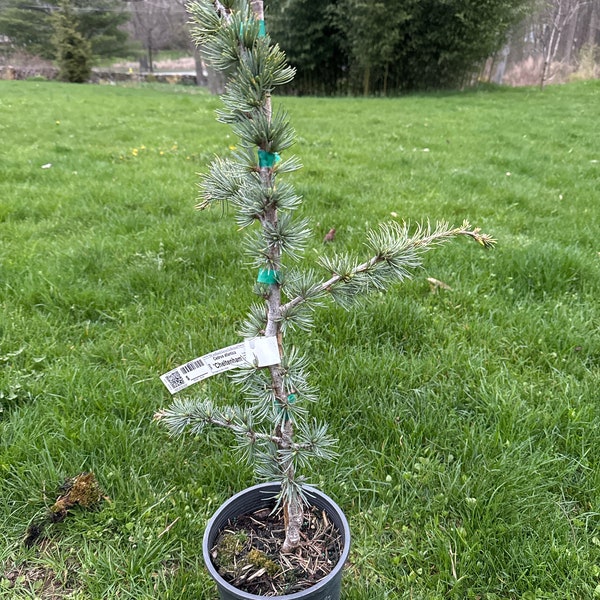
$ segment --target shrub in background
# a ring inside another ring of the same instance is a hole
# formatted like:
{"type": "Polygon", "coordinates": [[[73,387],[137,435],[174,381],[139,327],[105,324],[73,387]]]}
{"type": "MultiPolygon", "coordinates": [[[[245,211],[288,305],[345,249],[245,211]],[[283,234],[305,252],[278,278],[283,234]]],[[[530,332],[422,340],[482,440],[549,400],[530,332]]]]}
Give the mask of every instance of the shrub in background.
{"type": "Polygon", "coordinates": [[[52,18],[54,32],[52,38],[52,42],[54,46],[56,61],[59,68],[59,79],[66,82],[81,83],[88,81],[91,73],[91,45],[78,30],[78,20],[68,0],[63,0],[52,18]]]}

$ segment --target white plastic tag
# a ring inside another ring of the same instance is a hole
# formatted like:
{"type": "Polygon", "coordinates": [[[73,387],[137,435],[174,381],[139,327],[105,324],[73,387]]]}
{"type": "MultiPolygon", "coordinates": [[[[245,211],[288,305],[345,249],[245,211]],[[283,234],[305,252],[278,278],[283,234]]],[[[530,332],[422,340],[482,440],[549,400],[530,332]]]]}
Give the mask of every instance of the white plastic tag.
{"type": "Polygon", "coordinates": [[[254,366],[263,367],[280,363],[279,347],[277,341],[277,337],[263,337],[247,338],[244,342],[247,358],[254,366]]]}
{"type": "Polygon", "coordinates": [[[186,363],[159,377],[172,395],[192,385],[209,377],[238,367],[254,365],[258,368],[280,363],[280,358],[277,337],[257,337],[247,339],[243,342],[215,351],[186,363]]]}

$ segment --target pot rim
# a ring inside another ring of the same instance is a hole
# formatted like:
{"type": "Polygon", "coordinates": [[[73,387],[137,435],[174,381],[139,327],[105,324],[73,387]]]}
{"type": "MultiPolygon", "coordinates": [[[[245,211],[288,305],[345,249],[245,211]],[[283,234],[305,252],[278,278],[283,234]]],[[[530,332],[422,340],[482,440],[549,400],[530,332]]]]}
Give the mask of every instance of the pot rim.
{"type": "MultiPolygon", "coordinates": [[[[255,492],[275,492],[281,487],[279,482],[268,482],[254,485],[239,492],[222,503],[207,523],[203,539],[203,558],[209,573],[216,583],[231,593],[237,594],[247,600],[262,600],[265,596],[253,594],[244,591],[232,585],[220,576],[212,561],[208,541],[209,533],[215,528],[214,524],[226,507],[240,498],[255,492]]],[[[304,484],[303,489],[309,497],[321,497],[329,506],[326,510],[337,513],[342,525],[343,547],[339,560],[330,573],[310,587],[295,593],[272,597],[276,600],[300,600],[309,592],[315,592],[324,587],[339,574],[348,559],[350,547],[350,531],[348,522],[341,508],[328,496],[316,488],[304,484]]]]}

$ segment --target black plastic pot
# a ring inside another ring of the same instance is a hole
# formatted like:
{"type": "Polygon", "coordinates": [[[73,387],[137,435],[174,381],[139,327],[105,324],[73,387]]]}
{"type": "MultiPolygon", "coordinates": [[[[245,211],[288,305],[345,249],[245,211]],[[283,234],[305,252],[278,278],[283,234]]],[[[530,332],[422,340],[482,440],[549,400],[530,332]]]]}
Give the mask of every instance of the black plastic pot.
{"type": "MultiPolygon", "coordinates": [[[[246,489],[232,497],[222,505],[208,522],[203,540],[203,558],[210,574],[216,583],[221,600],[259,600],[265,597],[245,592],[234,587],[221,577],[212,563],[210,552],[220,531],[230,519],[270,506],[280,489],[279,483],[264,483],[246,489]]],[[[339,600],[343,568],[348,556],[350,545],[350,533],[348,523],[342,511],[334,501],[318,490],[307,485],[303,488],[311,504],[324,511],[341,533],[343,547],[339,562],[329,574],[313,586],[300,592],[274,597],[280,600],[339,600]]]]}

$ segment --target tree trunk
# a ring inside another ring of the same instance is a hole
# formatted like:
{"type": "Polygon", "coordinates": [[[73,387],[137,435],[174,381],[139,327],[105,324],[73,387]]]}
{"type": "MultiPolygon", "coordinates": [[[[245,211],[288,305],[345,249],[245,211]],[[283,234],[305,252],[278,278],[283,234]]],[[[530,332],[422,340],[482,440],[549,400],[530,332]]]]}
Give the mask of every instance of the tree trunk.
{"type": "MultiPolygon", "coordinates": [[[[303,522],[304,514],[304,509],[301,498],[294,493],[291,497],[284,497],[284,515],[285,539],[281,552],[288,553],[295,549],[300,543],[300,528],[303,522]]],[[[281,311],[281,284],[277,281],[270,285],[266,300],[268,317],[265,332],[265,336],[276,336],[279,346],[280,356],[283,356],[282,336],[280,315],[281,311]]],[[[280,364],[269,367],[275,399],[284,406],[288,399],[280,364]]],[[[280,449],[285,450],[289,449],[293,443],[294,427],[292,420],[286,419],[276,433],[281,440],[279,444],[280,449]]],[[[272,207],[265,210],[263,227],[276,228],[278,220],[277,207],[272,207]]],[[[276,273],[281,267],[281,251],[276,245],[269,249],[268,259],[276,273]]],[[[261,166],[260,171],[261,178],[265,187],[272,188],[274,182],[273,167],[261,166]]],[[[289,481],[294,481],[295,476],[292,458],[279,466],[280,470],[289,481]]],[[[264,20],[264,11],[263,0],[252,0],[251,4],[256,20],[264,20]]],[[[272,111],[271,98],[268,94],[262,108],[268,120],[271,121],[272,111]]]]}
{"type": "Polygon", "coordinates": [[[592,46],[596,45],[597,36],[600,25],[600,8],[598,0],[592,0],[590,8],[590,12],[589,27],[587,39],[587,43],[592,46]]]}
{"type": "Polygon", "coordinates": [[[211,66],[207,66],[207,82],[209,91],[213,94],[218,95],[224,93],[225,82],[222,73],[216,70],[211,66]]]}
{"type": "Polygon", "coordinates": [[[543,59],[540,83],[540,89],[543,90],[547,77],[549,68],[555,54],[557,43],[560,39],[562,20],[562,5],[560,0],[553,11],[549,24],[546,25],[543,37],[543,59]]]}
{"type": "Polygon", "coordinates": [[[564,42],[564,51],[562,59],[566,64],[571,64],[573,51],[575,42],[575,35],[578,23],[579,9],[579,2],[578,2],[570,19],[567,27],[564,42]]]}
{"type": "Polygon", "coordinates": [[[495,66],[495,71],[491,71],[490,75],[494,83],[498,84],[502,84],[507,65],[509,53],[510,53],[510,42],[503,47],[500,53],[500,58],[498,63],[496,67],[495,66]]]}
{"type": "Polygon", "coordinates": [[[371,68],[368,64],[365,68],[363,76],[363,95],[367,97],[370,93],[370,84],[371,68]]]}
{"type": "Polygon", "coordinates": [[[147,43],[148,61],[148,68],[150,73],[154,73],[153,64],[153,42],[151,34],[150,33],[147,39],[148,45],[147,43]]]}
{"type": "Polygon", "coordinates": [[[263,0],[252,0],[251,3],[252,10],[258,20],[264,20],[264,4],[263,0]]]}
{"type": "Polygon", "coordinates": [[[383,97],[387,96],[388,79],[389,75],[389,62],[386,62],[385,66],[383,84],[383,97]]]}
{"type": "Polygon", "coordinates": [[[201,54],[198,48],[194,45],[193,53],[195,65],[196,77],[196,85],[200,86],[204,86],[208,84],[207,73],[205,65],[202,59],[201,54]]]}

